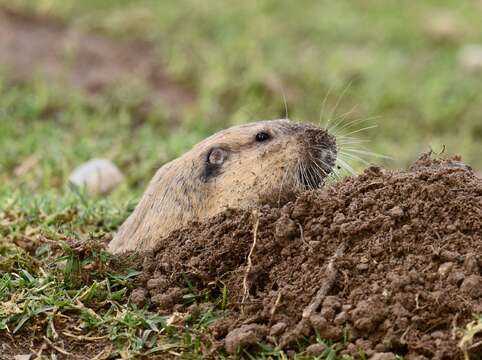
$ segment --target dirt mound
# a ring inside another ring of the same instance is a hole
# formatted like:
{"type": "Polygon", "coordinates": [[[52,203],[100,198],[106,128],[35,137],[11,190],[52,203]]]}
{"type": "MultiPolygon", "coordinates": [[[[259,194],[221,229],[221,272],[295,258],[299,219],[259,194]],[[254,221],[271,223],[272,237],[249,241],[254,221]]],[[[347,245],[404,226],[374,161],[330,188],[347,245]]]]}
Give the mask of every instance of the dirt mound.
{"type": "MultiPolygon", "coordinates": [[[[340,352],[357,357],[389,352],[383,356],[401,355],[408,359],[438,358],[451,359],[463,356],[458,345],[463,327],[477,314],[482,313],[482,227],[482,181],[466,166],[457,160],[433,160],[426,154],[407,171],[390,171],[372,167],[359,176],[346,179],[322,190],[304,193],[296,201],[279,208],[264,207],[255,213],[230,210],[203,224],[194,224],[188,228],[171,234],[154,252],[147,254],[143,264],[142,286],[134,292],[134,301],[149,301],[165,311],[180,310],[193,293],[218,293],[227,290],[228,317],[211,325],[211,333],[216,339],[223,340],[227,351],[233,353],[241,345],[249,346],[261,341],[287,349],[316,331],[322,339],[340,341],[340,352]]],[[[473,347],[470,352],[482,351],[473,347]]]]}
{"type": "Polygon", "coordinates": [[[120,41],[103,35],[78,31],[51,20],[17,13],[0,7],[0,65],[11,70],[10,76],[15,80],[29,80],[36,76],[40,76],[52,81],[62,82],[94,94],[123,82],[141,83],[147,86],[149,99],[145,99],[147,105],[159,103],[171,108],[188,103],[192,100],[192,94],[186,89],[175,83],[164,71],[155,47],[144,41],[120,41]]]}

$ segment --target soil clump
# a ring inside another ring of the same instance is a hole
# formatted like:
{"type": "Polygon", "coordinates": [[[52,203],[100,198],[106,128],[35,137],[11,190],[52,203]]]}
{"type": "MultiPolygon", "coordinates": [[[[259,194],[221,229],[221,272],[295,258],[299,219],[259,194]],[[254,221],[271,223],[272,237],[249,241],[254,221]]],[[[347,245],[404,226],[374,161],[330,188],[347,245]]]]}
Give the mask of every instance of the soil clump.
{"type": "MultiPolygon", "coordinates": [[[[428,154],[423,156],[407,171],[392,171],[370,166],[361,176],[346,178],[321,190],[307,192],[280,208],[266,206],[253,212],[230,209],[205,223],[193,224],[170,235],[153,252],[145,253],[139,287],[131,300],[150,304],[167,313],[190,311],[186,306],[195,293],[220,298],[223,291],[228,294],[224,306],[228,311],[226,317],[210,325],[210,334],[230,353],[234,353],[242,346],[256,346],[259,342],[286,349],[295,348],[297,343],[313,344],[315,332],[323,339],[335,341],[340,354],[378,358],[393,358],[397,355],[410,359],[451,359],[463,357],[463,350],[475,356],[482,355],[482,348],[459,345],[465,326],[482,312],[482,181],[460,159],[434,160],[428,154]]],[[[307,354],[324,350],[323,345],[308,347],[307,354]]],[[[474,344],[482,339],[475,337],[474,344]]]]}

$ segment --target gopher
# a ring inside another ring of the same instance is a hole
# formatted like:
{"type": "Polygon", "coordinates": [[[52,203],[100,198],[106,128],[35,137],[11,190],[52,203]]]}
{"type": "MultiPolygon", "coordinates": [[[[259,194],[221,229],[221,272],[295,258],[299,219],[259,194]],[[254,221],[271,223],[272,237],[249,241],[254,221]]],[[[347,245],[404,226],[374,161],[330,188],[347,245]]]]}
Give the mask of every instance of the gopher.
{"type": "Polygon", "coordinates": [[[227,208],[252,208],[264,203],[282,202],[291,199],[302,190],[318,188],[322,186],[335,165],[337,150],[335,138],[324,129],[311,124],[296,123],[286,119],[261,121],[232,127],[218,132],[204,140],[180,157],[162,166],[153,177],[135,210],[122,225],[109,244],[109,250],[114,253],[149,250],[172,231],[185,225],[190,221],[199,221],[213,216],[227,208]]]}

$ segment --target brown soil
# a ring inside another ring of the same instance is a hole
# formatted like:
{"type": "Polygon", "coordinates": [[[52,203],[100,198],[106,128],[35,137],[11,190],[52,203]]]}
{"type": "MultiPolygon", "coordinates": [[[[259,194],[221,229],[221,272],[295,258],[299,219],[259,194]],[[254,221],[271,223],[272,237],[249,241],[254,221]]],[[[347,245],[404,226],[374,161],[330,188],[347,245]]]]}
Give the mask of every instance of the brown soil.
{"type": "MultiPolygon", "coordinates": [[[[347,178],[322,190],[304,193],[295,201],[279,209],[266,206],[254,213],[230,210],[203,224],[196,224],[172,234],[153,252],[146,255],[143,265],[142,285],[133,293],[132,300],[139,303],[148,302],[165,312],[186,311],[181,305],[193,288],[214,295],[225,285],[228,291],[228,316],[210,326],[211,335],[232,354],[240,345],[253,346],[259,341],[288,349],[300,341],[314,341],[309,336],[316,330],[321,338],[338,341],[341,353],[370,356],[391,359],[397,354],[409,359],[451,359],[463,357],[458,345],[463,327],[471,320],[473,315],[482,313],[482,227],[482,180],[458,160],[433,160],[426,154],[407,171],[390,171],[372,167],[359,176],[347,178]]],[[[469,349],[474,356],[480,356],[482,348],[469,349]]]]}
{"type": "Polygon", "coordinates": [[[66,84],[93,94],[106,89],[112,89],[119,84],[141,84],[146,87],[146,105],[161,104],[170,109],[174,109],[192,101],[192,93],[174,82],[165,72],[156,49],[153,45],[141,40],[133,41],[126,41],[115,39],[99,34],[82,32],[49,19],[16,13],[9,10],[0,8],[0,67],[9,69],[9,76],[15,80],[28,80],[38,76],[57,83],[66,84]]]}

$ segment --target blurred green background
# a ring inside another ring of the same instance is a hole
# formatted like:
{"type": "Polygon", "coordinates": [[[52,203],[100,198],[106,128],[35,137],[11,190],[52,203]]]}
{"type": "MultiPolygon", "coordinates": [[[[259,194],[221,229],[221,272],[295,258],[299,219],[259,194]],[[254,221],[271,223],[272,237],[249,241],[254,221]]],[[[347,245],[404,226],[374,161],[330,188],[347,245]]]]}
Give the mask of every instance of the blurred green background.
{"type": "MultiPolygon", "coordinates": [[[[416,1],[364,0],[298,1],[262,0],[227,1],[175,0],[0,0],[0,302],[6,302],[0,312],[0,338],[31,350],[36,336],[43,348],[48,337],[62,347],[66,338],[58,338],[51,319],[62,317],[63,325],[56,323],[58,334],[63,334],[64,325],[84,335],[84,330],[109,342],[82,342],[78,349],[86,356],[104,346],[113,357],[133,358],[173,347],[188,359],[203,358],[204,328],[222,314],[210,309],[174,333],[163,325],[156,311],[140,309],[130,303],[133,272],[110,274],[109,257],[96,250],[124,221],[157,168],[212,133],[231,124],[289,116],[292,120],[337,125],[336,134],[359,137],[367,150],[392,158],[362,156],[364,160],[392,168],[405,168],[428,149],[448,155],[459,154],[481,174],[482,163],[482,0],[436,0],[416,1]],[[124,173],[126,181],[106,198],[88,197],[69,190],[68,178],[73,169],[92,158],[110,158],[124,173]],[[96,263],[107,272],[90,279],[96,263]],[[23,329],[23,334],[4,336],[7,329],[23,329]],[[78,244],[85,244],[85,250],[71,250],[78,244]],[[83,281],[72,281],[84,274],[83,281]]],[[[352,158],[349,164],[359,172],[367,165],[352,158]]],[[[335,343],[326,356],[335,357],[335,343]]]]}
{"type": "MultiPolygon", "coordinates": [[[[366,159],[392,168],[405,167],[421,153],[431,149],[461,156],[476,169],[482,169],[482,68],[477,62],[477,46],[482,46],[482,2],[473,0],[391,1],[368,0],[350,1],[277,1],[273,0],[217,1],[180,0],[176,1],[118,0],[0,0],[0,7],[16,13],[34,15],[61,25],[62,32],[72,30],[107,35],[117,41],[148,42],[167,77],[186,94],[186,99],[170,103],[145,105],[148,89],[141,84],[125,84],[89,95],[74,87],[70,88],[32,75],[31,80],[13,81],[10,70],[0,64],[0,193],[9,197],[13,190],[36,194],[65,191],[68,174],[78,165],[94,157],[109,157],[121,168],[128,180],[112,197],[125,200],[137,197],[157,168],[163,163],[179,155],[209,134],[228,125],[263,119],[281,118],[286,115],[285,102],[290,119],[319,123],[324,124],[332,117],[331,123],[353,124],[344,129],[345,133],[376,124],[376,128],[354,134],[369,141],[364,145],[371,151],[389,156],[392,160],[371,158],[366,159]]],[[[355,169],[361,169],[364,164],[353,162],[355,169]]]]}

